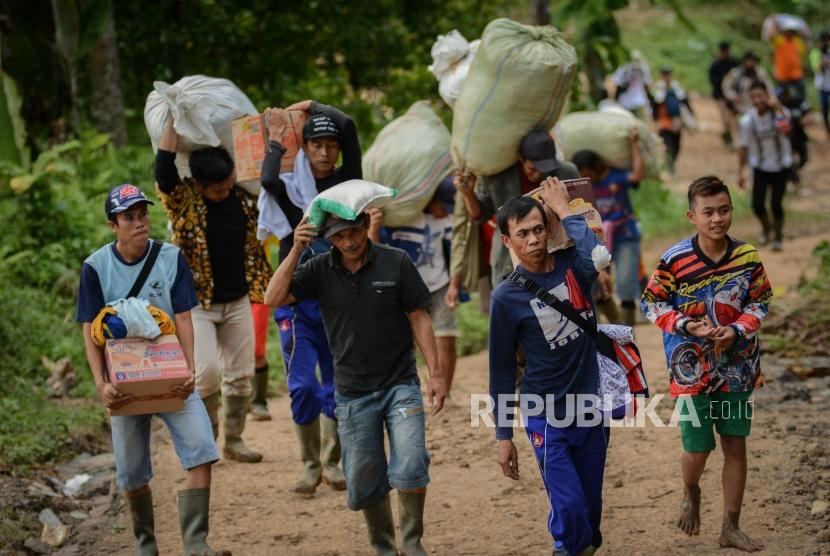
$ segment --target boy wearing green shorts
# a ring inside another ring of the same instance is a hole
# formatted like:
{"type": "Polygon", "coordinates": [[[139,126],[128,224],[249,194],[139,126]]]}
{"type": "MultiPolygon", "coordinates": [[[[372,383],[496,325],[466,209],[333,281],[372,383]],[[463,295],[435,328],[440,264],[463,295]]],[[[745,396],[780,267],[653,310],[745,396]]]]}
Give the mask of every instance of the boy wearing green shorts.
{"type": "Polygon", "coordinates": [[[689,210],[687,216],[697,229],[697,234],[674,245],[664,253],[642,297],[641,308],[645,315],[662,329],[670,381],[670,393],[681,405],[681,437],[683,445],[682,467],[684,494],[678,526],[689,535],[699,535],[701,494],[699,482],[709,455],[715,446],[714,430],[719,434],[724,457],[723,481],[724,511],[720,545],[750,552],[762,550],[763,544],[740,531],[739,520],[747,474],[746,439],[751,429],[753,388],[761,383],[759,329],[772,298],[772,290],[757,250],[752,246],[728,235],[732,216],[732,202],[727,186],[718,177],[706,176],[695,180],[688,189],[689,210]]]}

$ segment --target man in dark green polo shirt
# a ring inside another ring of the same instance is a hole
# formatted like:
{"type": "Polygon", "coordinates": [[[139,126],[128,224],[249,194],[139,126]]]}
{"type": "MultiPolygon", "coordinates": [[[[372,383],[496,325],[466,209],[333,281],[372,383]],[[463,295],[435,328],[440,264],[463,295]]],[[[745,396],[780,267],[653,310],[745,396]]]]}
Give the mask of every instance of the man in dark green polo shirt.
{"type": "Polygon", "coordinates": [[[378,555],[396,555],[395,535],[388,491],[397,489],[404,552],[410,556],[426,555],[421,542],[429,460],[425,444],[423,400],[412,346],[414,341],[422,351],[429,371],[426,393],[434,415],[442,409],[446,392],[445,378],[439,372],[436,343],[427,309],[431,294],[405,251],[369,242],[368,235],[369,218],[364,214],[352,222],[329,216],[322,227],[322,235],[331,241],[333,249],[297,267],[302,252],[318,231],[304,220],[295,228],[293,248],[281,263],[268,286],[265,298],[267,304],[273,306],[309,299],[318,301],[335,364],[334,378],[337,421],[350,509],[363,510],[372,547],[378,555]],[[384,448],[384,424],[388,433],[391,456],[387,462],[384,448]]]}

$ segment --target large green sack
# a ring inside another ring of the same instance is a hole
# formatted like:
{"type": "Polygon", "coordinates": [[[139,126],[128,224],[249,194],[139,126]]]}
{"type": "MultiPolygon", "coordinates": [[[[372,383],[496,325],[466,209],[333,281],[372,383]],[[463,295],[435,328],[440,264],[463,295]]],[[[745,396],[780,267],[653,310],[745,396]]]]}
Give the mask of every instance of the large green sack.
{"type": "Polygon", "coordinates": [[[570,161],[574,154],[581,150],[593,150],[610,166],[617,168],[631,169],[632,165],[630,139],[631,127],[638,128],[638,145],[644,160],[646,179],[659,179],[660,169],[663,162],[663,147],[659,139],[649,128],[646,123],[636,117],[616,112],[586,112],[567,113],[557,124],[553,131],[555,137],[565,158],[570,161]]]}
{"type": "Polygon", "coordinates": [[[391,122],[381,130],[371,147],[362,158],[363,175],[366,180],[382,184],[398,191],[398,196],[384,208],[384,224],[388,226],[405,226],[417,219],[443,179],[452,172],[452,160],[449,153],[450,133],[427,101],[418,101],[411,106],[405,114],[391,122]]]}
{"type": "Polygon", "coordinates": [[[520,141],[525,134],[535,129],[549,130],[556,121],[568,96],[577,67],[577,57],[574,49],[554,27],[524,25],[506,18],[493,20],[485,29],[478,50],[471,64],[468,75],[454,108],[452,134],[452,155],[456,165],[477,175],[494,175],[516,163],[520,141]]]}

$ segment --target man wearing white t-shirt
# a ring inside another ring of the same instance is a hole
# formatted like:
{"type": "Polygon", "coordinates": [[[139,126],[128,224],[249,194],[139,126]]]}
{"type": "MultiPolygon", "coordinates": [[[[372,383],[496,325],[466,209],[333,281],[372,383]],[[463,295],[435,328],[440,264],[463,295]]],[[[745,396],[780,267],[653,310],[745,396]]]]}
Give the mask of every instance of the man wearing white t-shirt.
{"type": "Polygon", "coordinates": [[[783,202],[788,174],[793,162],[791,143],[788,137],[790,113],[776,100],[771,98],[766,85],[760,81],[755,81],[750,88],[750,96],[753,106],[740,118],[739,161],[738,186],[745,188],[744,168],[748,165],[753,169],[752,207],[762,226],[762,234],[757,242],[762,246],[770,242],[770,234],[773,230],[772,249],[779,252],[782,248],[784,215],[783,202]],[[773,227],[771,228],[766,209],[767,190],[771,190],[771,207],[773,215],[773,227]]]}
{"type": "Polygon", "coordinates": [[[407,252],[415,265],[420,275],[430,292],[428,311],[433,324],[439,355],[439,367],[447,378],[447,391],[449,395],[456,363],[456,339],[459,335],[457,324],[456,313],[447,306],[444,299],[449,283],[449,258],[451,246],[452,220],[452,206],[455,190],[451,180],[445,180],[438,189],[419,217],[407,226],[387,227],[389,244],[407,252]]]}

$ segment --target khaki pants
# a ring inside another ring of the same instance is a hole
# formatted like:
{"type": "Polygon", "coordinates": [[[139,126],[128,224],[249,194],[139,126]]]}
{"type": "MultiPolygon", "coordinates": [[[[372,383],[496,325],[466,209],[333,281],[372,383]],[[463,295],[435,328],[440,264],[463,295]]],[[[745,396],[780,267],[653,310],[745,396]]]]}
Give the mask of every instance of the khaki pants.
{"type": "Polygon", "coordinates": [[[238,300],[222,304],[215,304],[208,310],[201,306],[191,310],[195,339],[196,388],[203,399],[219,391],[221,374],[221,389],[224,396],[251,396],[251,380],[254,375],[255,364],[254,353],[254,327],[249,298],[244,296],[238,300]]]}

